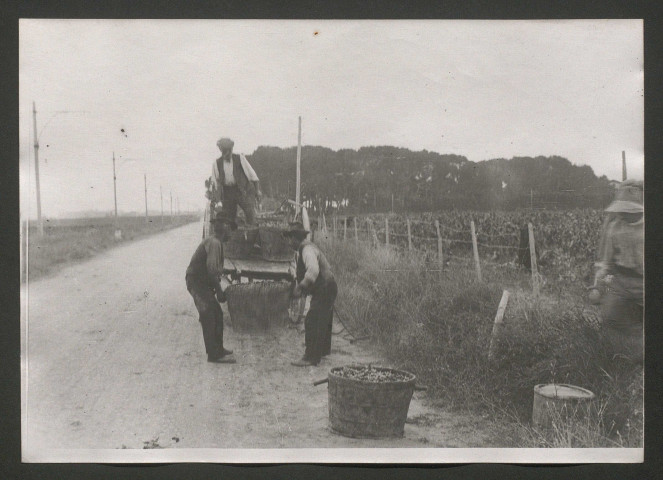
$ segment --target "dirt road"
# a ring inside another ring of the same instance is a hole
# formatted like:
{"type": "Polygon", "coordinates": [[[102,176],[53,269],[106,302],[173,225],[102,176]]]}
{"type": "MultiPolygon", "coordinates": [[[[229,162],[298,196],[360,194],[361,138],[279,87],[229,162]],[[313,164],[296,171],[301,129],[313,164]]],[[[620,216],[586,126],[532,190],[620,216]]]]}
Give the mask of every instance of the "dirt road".
{"type": "Polygon", "coordinates": [[[24,323],[23,445],[33,451],[43,448],[141,449],[145,447],[186,448],[413,447],[470,447],[485,444],[485,439],[467,419],[427,407],[425,392],[415,392],[403,439],[377,440],[350,439],[334,434],[328,429],[327,386],[312,387],[312,381],[326,377],[329,368],[354,362],[372,362],[388,366],[368,350],[367,344],[353,344],[335,334],[332,355],[316,367],[296,368],[289,364],[303,353],[303,334],[292,328],[266,334],[238,334],[226,328],[227,347],[235,349],[237,365],[208,364],[196,311],[184,283],[184,271],[200,237],[201,225],[196,223],[112,249],[86,262],[68,267],[54,276],[29,283],[29,291],[22,290],[23,306],[28,305],[28,321],[24,323]]]}

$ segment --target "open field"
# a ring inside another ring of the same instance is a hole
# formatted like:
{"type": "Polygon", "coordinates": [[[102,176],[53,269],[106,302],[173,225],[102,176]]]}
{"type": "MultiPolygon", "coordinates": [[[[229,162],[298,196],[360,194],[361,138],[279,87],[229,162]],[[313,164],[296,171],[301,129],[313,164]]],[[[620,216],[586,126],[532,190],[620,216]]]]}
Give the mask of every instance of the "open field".
{"type": "Polygon", "coordinates": [[[29,231],[26,235],[26,223],[22,228],[22,264],[21,277],[23,282],[26,277],[26,268],[31,281],[54,271],[68,263],[92,257],[97,253],[124,242],[200,220],[199,215],[182,215],[170,217],[163,217],[163,224],[160,216],[149,216],[147,223],[144,217],[119,217],[118,224],[121,234],[121,240],[115,237],[116,226],[114,217],[85,218],[77,219],[51,219],[44,221],[44,237],[39,237],[36,222],[30,222],[29,231]],[[26,250],[26,236],[29,242],[26,250]]]}
{"type": "Polygon", "coordinates": [[[367,336],[393,361],[422,378],[431,388],[431,394],[439,403],[465,413],[489,415],[511,425],[510,438],[506,439],[502,426],[500,434],[510,446],[525,447],[633,447],[642,445],[643,423],[643,369],[606,355],[597,308],[586,303],[583,290],[572,284],[547,284],[538,297],[532,294],[529,272],[515,265],[493,266],[482,282],[478,281],[471,265],[451,263],[443,270],[432,268],[425,252],[402,252],[383,246],[375,248],[369,243],[329,239],[321,242],[333,266],[339,285],[337,312],[344,324],[359,336],[367,336]],[[543,434],[530,427],[534,386],[542,383],[568,383],[590,389],[597,396],[594,414],[585,423],[568,426],[561,423],[551,432],[543,434]],[[511,295],[493,361],[487,356],[493,322],[503,289],[510,289],[511,295]]]}

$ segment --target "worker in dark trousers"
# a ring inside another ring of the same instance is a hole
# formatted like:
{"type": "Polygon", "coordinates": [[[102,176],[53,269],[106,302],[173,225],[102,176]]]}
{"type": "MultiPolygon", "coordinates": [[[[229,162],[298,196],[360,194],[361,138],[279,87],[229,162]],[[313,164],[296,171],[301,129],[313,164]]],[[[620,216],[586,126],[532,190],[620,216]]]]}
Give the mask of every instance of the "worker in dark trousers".
{"type": "Polygon", "coordinates": [[[204,341],[208,362],[221,363],[236,363],[231,350],[224,349],[223,336],[223,314],[219,302],[224,303],[226,299],[220,281],[223,270],[224,259],[222,242],[226,236],[231,222],[224,214],[217,214],[213,219],[214,234],[204,239],[194,253],[186,272],[186,282],[187,288],[192,297],[199,314],[199,318],[202,328],[204,341]]]}
{"type": "Polygon", "coordinates": [[[303,294],[311,294],[310,308],[305,318],[305,353],[301,359],[291,363],[296,366],[306,366],[317,365],[320,361],[322,356],[329,354],[331,350],[331,344],[333,313],[333,307],[337,294],[337,286],[329,263],[320,249],[307,239],[308,232],[300,222],[293,222],[284,234],[289,241],[292,248],[297,252],[296,263],[296,282],[293,293],[293,297],[299,297],[303,294]]]}
{"type": "Polygon", "coordinates": [[[210,186],[212,191],[211,198],[215,204],[220,202],[224,213],[232,222],[236,222],[238,204],[244,212],[247,225],[255,225],[255,204],[261,202],[262,195],[258,178],[254,170],[244,155],[233,153],[234,142],[228,138],[222,138],[216,143],[222,155],[213,164],[212,182],[210,186]]]}

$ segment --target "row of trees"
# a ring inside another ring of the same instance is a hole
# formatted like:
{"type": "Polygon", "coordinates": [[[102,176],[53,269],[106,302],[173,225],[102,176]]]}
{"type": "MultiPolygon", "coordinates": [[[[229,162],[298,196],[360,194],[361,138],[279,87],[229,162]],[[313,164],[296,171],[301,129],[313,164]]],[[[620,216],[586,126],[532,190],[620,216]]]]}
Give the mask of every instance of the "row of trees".
{"type": "MultiPolygon", "coordinates": [[[[360,212],[415,211],[454,209],[468,209],[479,210],[528,208],[604,208],[614,196],[614,188],[605,176],[598,178],[589,166],[576,166],[563,157],[520,157],[473,162],[463,156],[385,146],[363,147],[358,150],[344,149],[337,151],[317,146],[307,146],[302,148],[301,180],[302,198],[313,212],[337,210],[344,213],[360,212]]],[[[265,194],[279,198],[294,198],[295,186],[296,148],[259,147],[249,158],[261,180],[265,194]]]]}

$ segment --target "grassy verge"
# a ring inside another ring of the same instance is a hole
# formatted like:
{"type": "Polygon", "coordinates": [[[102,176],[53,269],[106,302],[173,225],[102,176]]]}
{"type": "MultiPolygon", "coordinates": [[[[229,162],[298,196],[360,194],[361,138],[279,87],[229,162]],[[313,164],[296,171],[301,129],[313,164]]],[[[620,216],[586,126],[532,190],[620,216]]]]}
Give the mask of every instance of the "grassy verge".
{"type": "Polygon", "coordinates": [[[25,280],[26,261],[29,261],[29,273],[30,281],[39,278],[55,271],[63,266],[72,262],[89,258],[101,251],[105,250],[121,243],[200,220],[197,215],[182,215],[173,217],[172,222],[167,218],[162,227],[160,217],[152,217],[147,224],[144,217],[120,217],[119,224],[122,234],[121,239],[115,239],[115,226],[112,218],[83,219],[52,221],[46,223],[43,237],[39,237],[36,225],[30,225],[28,238],[29,242],[27,250],[23,248],[21,279],[25,280]]]}
{"type": "Polygon", "coordinates": [[[642,369],[607,356],[596,308],[584,305],[581,295],[557,285],[547,285],[538,299],[532,296],[526,273],[506,266],[485,273],[483,283],[478,283],[472,266],[450,265],[442,272],[422,256],[397,254],[385,248],[372,249],[349,242],[328,241],[322,245],[339,280],[338,315],[357,336],[367,335],[394,363],[414,373],[429,387],[432,397],[447,407],[460,409],[495,419],[511,433],[500,446],[525,447],[583,447],[640,446],[642,441],[642,369]],[[582,421],[566,422],[559,418],[547,432],[530,427],[534,386],[542,383],[569,383],[589,389],[597,395],[592,414],[582,421]],[[494,318],[503,288],[512,292],[495,358],[489,362],[487,355],[494,318]]]}

